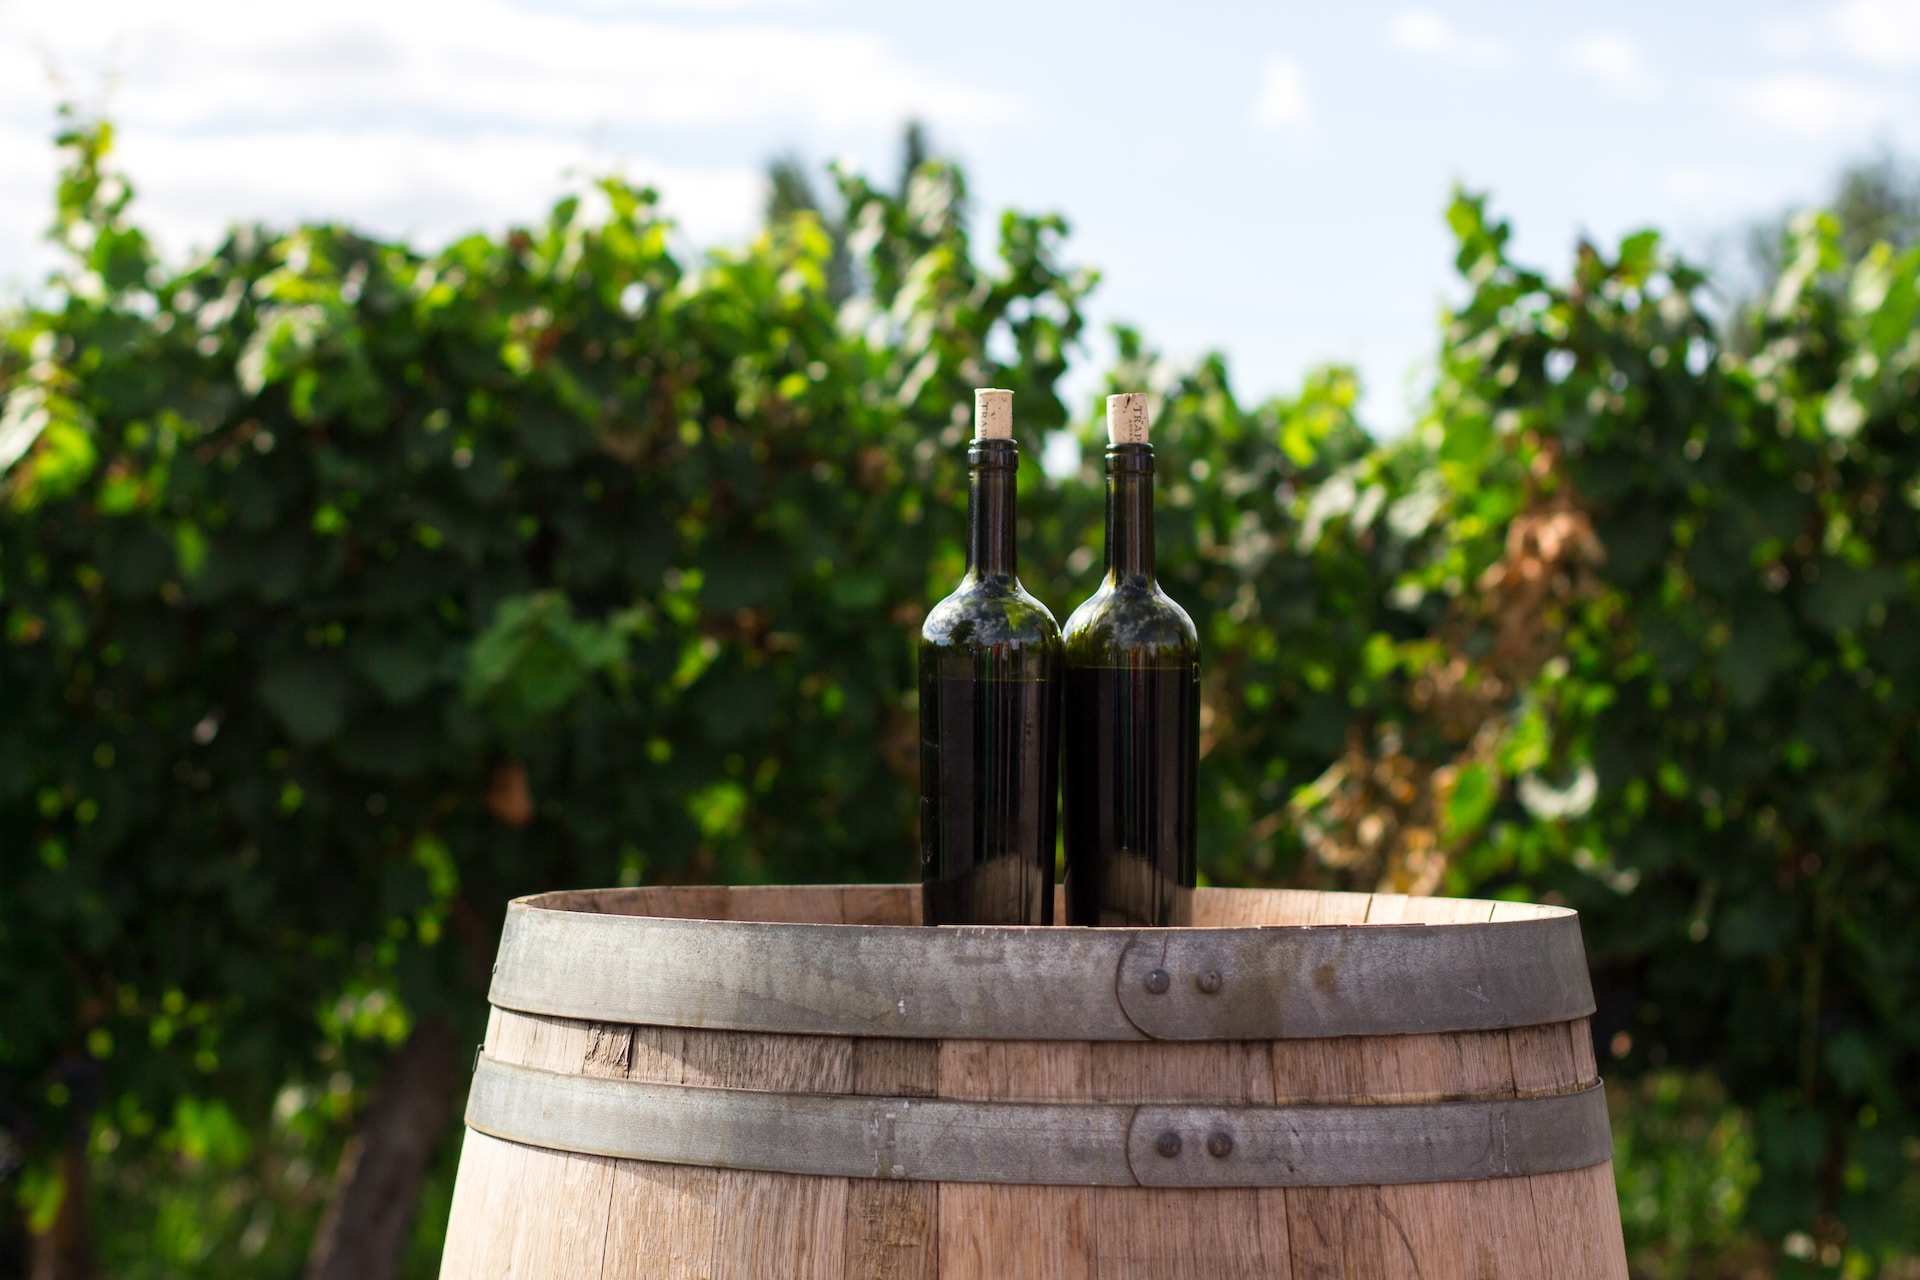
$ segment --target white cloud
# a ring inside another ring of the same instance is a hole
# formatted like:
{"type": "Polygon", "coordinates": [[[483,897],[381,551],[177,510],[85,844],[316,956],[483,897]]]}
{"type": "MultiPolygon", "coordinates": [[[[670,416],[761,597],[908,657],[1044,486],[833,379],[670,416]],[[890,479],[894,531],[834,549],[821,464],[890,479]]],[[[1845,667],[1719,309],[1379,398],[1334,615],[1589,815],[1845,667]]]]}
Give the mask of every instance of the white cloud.
{"type": "Polygon", "coordinates": [[[323,6],[260,5],[246,0],[61,0],[52,4],[0,2],[0,290],[40,275],[47,256],[35,246],[51,211],[53,103],[68,98],[104,109],[116,123],[120,158],[141,193],[140,217],[171,251],[216,238],[228,220],[345,219],[379,233],[433,239],[538,215],[561,188],[563,170],[601,172],[621,167],[660,186],[666,208],[698,242],[735,238],[754,226],[763,194],[759,173],[738,163],[665,165],[640,158],[692,128],[891,133],[910,116],[945,124],[1017,119],[1018,101],[957,71],[904,53],[878,34],[731,11],[795,8],[790,0],[562,0],[564,7],[524,0],[335,0],[323,6]]]}
{"type": "MultiPolygon", "coordinates": [[[[169,260],[177,261],[189,248],[210,248],[233,222],[262,222],[278,228],[302,221],[344,221],[372,234],[407,239],[426,250],[470,231],[538,220],[561,194],[581,189],[586,178],[613,172],[659,191],[662,211],[691,239],[704,245],[738,240],[756,227],[765,194],[765,178],[757,169],[693,167],[607,153],[562,134],[486,134],[450,139],[399,129],[356,131],[314,129],[199,138],[138,131],[119,137],[115,158],[138,192],[136,218],[169,260]]],[[[55,262],[51,249],[34,248],[52,217],[51,198],[56,154],[45,136],[0,129],[0,257],[7,287],[31,287],[55,262]]]]}
{"type": "Polygon", "coordinates": [[[318,117],[388,123],[404,112],[436,119],[584,127],[610,122],[684,125],[795,118],[831,125],[870,121],[892,125],[916,112],[946,119],[1007,119],[1012,102],[938,69],[910,64],[877,35],[760,23],[680,24],[615,14],[599,17],[519,8],[503,0],[409,0],[339,0],[320,7],[242,4],[229,0],[185,0],[157,6],[131,0],[66,0],[14,10],[14,36],[46,51],[60,66],[97,76],[111,67],[121,77],[115,112],[132,123],[179,128],[310,124],[318,117]]]}
{"type": "Polygon", "coordinates": [[[53,218],[52,196],[56,173],[55,157],[47,134],[40,130],[10,127],[0,122],[0,298],[37,285],[54,264],[54,254],[42,239],[53,218]]]}
{"type": "Polygon", "coordinates": [[[1757,79],[1733,87],[1730,94],[1735,105],[1754,121],[1790,135],[1811,138],[1861,133],[1897,119],[1906,105],[1901,96],[1853,81],[1807,73],[1787,73],[1757,79]]]}
{"type": "Polygon", "coordinates": [[[1670,166],[1662,174],[1662,185],[1667,196],[1689,212],[1706,216],[1724,217],[1746,212],[1769,198],[1770,191],[1761,174],[1749,166],[1717,164],[1683,164],[1670,166]]]}
{"type": "Polygon", "coordinates": [[[543,7],[549,10],[569,10],[603,14],[636,11],[682,11],[730,14],[758,10],[780,10],[797,11],[815,8],[811,0],[558,0],[558,2],[537,6],[522,3],[521,7],[543,7]]]}
{"type": "Polygon", "coordinates": [[[1253,106],[1253,118],[1256,123],[1267,127],[1297,131],[1304,129],[1311,122],[1311,106],[1303,71],[1296,61],[1283,55],[1270,56],[1262,65],[1259,90],[1253,106]]]}
{"type": "Polygon", "coordinates": [[[1413,10],[1398,15],[1389,26],[1389,37],[1400,47],[1466,66],[1488,68],[1500,66],[1506,61],[1507,51],[1501,43],[1491,38],[1470,36],[1458,31],[1439,15],[1428,10],[1413,10]]]}
{"type": "Polygon", "coordinates": [[[210,244],[235,218],[284,225],[297,220],[348,220],[379,235],[411,237],[427,248],[468,231],[539,218],[552,201],[584,177],[614,171],[660,190],[663,208],[694,239],[708,243],[739,237],[754,226],[764,194],[764,178],[755,170],[694,168],[610,155],[563,134],[489,133],[446,139],[404,129],[346,130],[311,129],[232,136],[196,137],[134,133],[121,146],[121,160],[140,195],[140,220],[169,252],[210,244]]]}
{"type": "Polygon", "coordinates": [[[1831,18],[1834,35],[1839,46],[1849,54],[1868,64],[1895,69],[1920,68],[1920,0],[1847,0],[1833,11],[1831,18]]]}
{"type": "Polygon", "coordinates": [[[1659,87],[1638,46],[1628,37],[1615,33],[1596,33],[1575,41],[1567,53],[1572,65],[1618,96],[1635,99],[1647,99],[1656,95],[1659,87]]]}
{"type": "Polygon", "coordinates": [[[1820,34],[1816,23],[1804,18],[1770,18],[1762,21],[1756,29],[1757,42],[1762,50],[1775,56],[1794,57],[1806,54],[1819,42],[1820,34]]]}
{"type": "Polygon", "coordinates": [[[1778,57],[1801,58],[1811,55],[1840,56],[1869,66],[1899,70],[1920,67],[1920,0],[1838,0],[1815,14],[1790,18],[1775,18],[1762,21],[1755,30],[1760,48],[1778,57]]]}

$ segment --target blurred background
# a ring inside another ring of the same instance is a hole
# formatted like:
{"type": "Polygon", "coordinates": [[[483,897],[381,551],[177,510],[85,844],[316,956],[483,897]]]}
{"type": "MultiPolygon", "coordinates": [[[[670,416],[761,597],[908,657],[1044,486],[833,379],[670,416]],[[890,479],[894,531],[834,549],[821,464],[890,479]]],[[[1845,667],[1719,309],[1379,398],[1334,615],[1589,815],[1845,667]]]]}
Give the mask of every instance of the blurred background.
{"type": "Polygon", "coordinates": [[[1204,637],[1202,874],[1211,882],[1502,896],[1569,903],[1584,913],[1630,1256],[1643,1277],[1920,1277],[1920,675],[1912,644],[1920,579],[1920,5],[1911,0],[1557,9],[1517,5],[915,7],[770,1],[260,5],[0,2],[0,972],[0,1276],[433,1276],[503,903],[537,889],[605,884],[909,879],[915,860],[913,634],[959,573],[971,388],[1011,386],[1022,445],[1022,577],[1062,617],[1098,577],[1100,396],[1149,389],[1161,453],[1161,576],[1204,637]]]}

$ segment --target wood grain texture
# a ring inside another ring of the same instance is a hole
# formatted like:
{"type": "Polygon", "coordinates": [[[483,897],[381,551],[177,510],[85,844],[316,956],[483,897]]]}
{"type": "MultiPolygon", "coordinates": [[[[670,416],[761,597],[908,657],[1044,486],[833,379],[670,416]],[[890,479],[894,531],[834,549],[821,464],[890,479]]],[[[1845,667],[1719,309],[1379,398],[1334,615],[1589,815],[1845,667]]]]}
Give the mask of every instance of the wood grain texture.
{"type": "Polygon", "coordinates": [[[854,1040],[828,1036],[787,1036],[756,1033],[693,1032],[684,1037],[682,1084],[705,1087],[754,1089],[784,1092],[844,1094],[851,1090],[854,1040]]]}
{"type": "Polygon", "coordinates": [[[614,1161],[599,1157],[521,1148],[515,1189],[518,1213],[507,1269],[500,1274],[511,1276],[599,1276],[604,1260],[610,1192],[614,1161]]]}
{"type": "Polygon", "coordinates": [[[845,924],[843,887],[752,886],[734,889],[731,902],[731,920],[773,923],[845,924]]]}
{"type": "Polygon", "coordinates": [[[1520,1097],[1567,1092],[1593,1084],[1598,1078],[1593,1061],[1588,1019],[1512,1029],[1507,1033],[1511,1057],[1515,1091],[1520,1097]]]}
{"type": "Polygon", "coordinates": [[[1581,1170],[1528,1178],[1544,1266],[1539,1274],[1551,1280],[1628,1280],[1612,1161],[1581,1170]]]}
{"type": "Polygon", "coordinates": [[[1322,1102],[1356,1102],[1368,1099],[1369,1082],[1367,1056],[1372,1039],[1358,1037],[1343,1037],[1324,1039],[1275,1041],[1269,1046],[1274,1078],[1274,1098],[1277,1105],[1322,1102]]]}
{"type": "Polygon", "coordinates": [[[628,1078],[631,1059],[634,1028],[626,1025],[596,1024],[589,1025],[583,1060],[580,1068],[581,1074],[594,1077],[620,1079],[628,1078]]]}
{"type": "Polygon", "coordinates": [[[1384,1224],[1378,1187],[1341,1187],[1337,1188],[1289,1188],[1285,1190],[1291,1280],[1372,1280],[1385,1274],[1384,1224]]]}
{"type": "MultiPolygon", "coordinates": [[[[1169,1280],[1253,1280],[1258,1277],[1290,1278],[1285,1193],[1277,1189],[1197,1190],[1193,1189],[1091,1188],[1086,1194],[1093,1252],[1090,1273],[1099,1280],[1133,1280],[1137,1277],[1165,1277],[1169,1280]]],[[[1172,1101],[1269,1104],[1274,1100],[1272,1059],[1267,1042],[1138,1043],[1099,1042],[1090,1046],[1091,1101],[1137,1103],[1172,1101]]]]}
{"type": "MultiPolygon", "coordinates": [[[[1049,1280],[1092,1280],[1089,1246],[1091,1236],[1090,1189],[1077,1187],[1020,1187],[983,1184],[942,1183],[939,1190],[939,1253],[942,1279],[997,1280],[1001,1277],[1045,1277],[1049,1280]]],[[[938,1083],[940,1097],[988,1100],[1079,1101],[1091,1097],[1091,1046],[1082,1042],[1043,1043],[961,1040],[939,1042],[938,1083]]]]}
{"type": "Polygon", "coordinates": [[[1470,1033],[1377,1037],[1345,1041],[1356,1049],[1360,1059],[1365,1102],[1414,1102],[1511,1097],[1514,1092],[1513,1069],[1506,1032],[1478,1032],[1470,1033]]]}
{"type": "Polygon", "coordinates": [[[841,890],[843,923],[850,924],[895,925],[916,925],[920,923],[919,886],[851,886],[841,890]]]}
{"type": "Polygon", "coordinates": [[[632,1030],[629,1058],[628,1079],[650,1083],[685,1084],[686,1041],[691,1036],[714,1034],[668,1027],[636,1026],[632,1030]]]}
{"type": "Polygon", "coordinates": [[[718,1174],[716,1201],[719,1219],[714,1248],[712,1280],[765,1280],[769,1277],[789,1277],[793,1280],[842,1280],[847,1276],[845,1226],[848,1207],[848,1180],[722,1169],[718,1174]]]}
{"type": "Polygon", "coordinates": [[[1152,1043],[1098,1042],[1089,1045],[1089,1091],[1086,1100],[1109,1102],[1210,1102],[1270,1104],[1274,1101],[1274,1078],[1268,1042],[1221,1041],[1152,1043]]]}
{"type": "MultiPolygon", "coordinates": [[[[1204,924],[1211,927],[1254,927],[1358,924],[1365,922],[1372,895],[1360,893],[1320,892],[1301,890],[1216,890],[1204,895],[1208,914],[1204,924]]],[[[1201,896],[1196,896],[1196,924],[1200,923],[1201,896]]]]}
{"type": "MultiPolygon", "coordinates": [[[[713,1267],[713,1280],[763,1280],[767,1277],[790,1277],[794,1280],[837,1280],[849,1274],[846,1255],[850,1179],[793,1175],[722,1169],[718,1174],[715,1199],[718,1214],[713,1267]]],[[[847,1093],[853,1085],[853,1040],[835,1037],[723,1033],[691,1037],[686,1041],[685,1083],[725,1088],[767,1088],[806,1093],[847,1093]]]]}
{"type": "Polygon", "coordinates": [[[1507,1032],[1472,1033],[1383,1037],[1352,1037],[1271,1043],[1275,1100],[1280,1103],[1403,1103],[1510,1097],[1514,1092],[1514,1077],[1507,1032]]]}
{"type": "Polygon", "coordinates": [[[847,1207],[845,1253],[847,1275],[862,1280],[934,1280],[942,1274],[938,1249],[939,1183],[851,1180],[847,1207]]]}
{"type": "Polygon", "coordinates": [[[1372,895],[1365,921],[1371,924],[1434,924],[1479,923],[1490,920],[1496,904],[1485,900],[1436,898],[1387,894],[1372,895]]]}
{"type": "Polygon", "coordinates": [[[448,1280],[490,1280],[513,1276],[598,1277],[601,1273],[607,1233],[608,1200],[614,1160],[526,1147],[470,1131],[465,1134],[460,1171],[441,1274],[448,1280]]]}
{"type": "Polygon", "coordinates": [[[1119,1188],[1089,1189],[1089,1215],[1092,1223],[1090,1275],[1100,1280],[1287,1280],[1295,1274],[1290,1261],[1285,1191],[1244,1188],[1218,1190],[1119,1188]]]}
{"type": "Polygon", "coordinates": [[[851,1093],[863,1096],[929,1097],[939,1096],[940,1044],[935,1041],[874,1038],[852,1040],[850,1053],[851,1093]]]}
{"type": "Polygon", "coordinates": [[[981,1184],[942,1183],[939,1188],[939,1246],[943,1280],[1092,1280],[1090,1219],[1087,1189],[1062,1187],[1021,1187],[981,1184]]]}
{"type": "Polygon", "coordinates": [[[1078,1101],[1090,1099],[1092,1048],[1087,1042],[1063,1042],[948,1040],[938,1042],[938,1096],[945,1098],[1016,1101],[1078,1101]]]}
{"type": "Polygon", "coordinates": [[[502,1169],[512,1145],[470,1129],[463,1131],[461,1152],[450,1210],[440,1275],[449,1280],[482,1274],[483,1259],[489,1233],[488,1224],[498,1219],[503,1195],[502,1169]]]}
{"type": "MultiPolygon", "coordinates": [[[[718,1170],[621,1159],[616,1162],[610,1179],[605,1257],[601,1274],[611,1280],[617,1277],[657,1277],[661,1280],[711,1280],[720,1211],[718,1170]]],[[[673,1028],[626,1027],[625,1075],[628,1079],[657,1083],[684,1083],[685,1033],[673,1028]]],[[[614,1055],[607,1052],[602,1057],[610,1066],[614,1055]]]]}
{"type": "MultiPolygon", "coordinates": [[[[939,1186],[934,1183],[851,1179],[849,1185],[845,1225],[845,1257],[849,1276],[876,1280],[936,1280],[940,1273],[938,1232],[939,1186]]],[[[850,1060],[851,1092],[862,1096],[929,1097],[936,1095],[939,1081],[939,1048],[937,1042],[887,1039],[860,1039],[852,1042],[850,1060]]]]}
{"type": "Polygon", "coordinates": [[[1381,1275],[1384,1280],[1485,1280],[1492,1277],[1537,1277],[1545,1275],[1531,1192],[1524,1178],[1480,1182],[1411,1184],[1379,1188],[1378,1210],[1381,1222],[1381,1275]]]}
{"type": "Polygon", "coordinates": [[[579,1073],[593,1045],[595,1024],[584,1021],[496,1009],[490,1023],[486,1051],[492,1056],[513,1064],[566,1073],[579,1073]]]}
{"type": "Polygon", "coordinates": [[[852,1086],[856,1040],[821,1036],[795,1036],[644,1026],[631,1028],[626,1078],[640,1082],[784,1092],[857,1093],[852,1086]]]}
{"type": "Polygon", "coordinates": [[[650,1280],[711,1280],[719,1207],[719,1172],[713,1169],[618,1160],[610,1182],[606,1250],[602,1274],[609,1280],[629,1277],[650,1280]]]}
{"type": "Polygon", "coordinates": [[[590,912],[600,914],[689,919],[729,919],[736,891],[722,886],[650,886],[634,888],[555,892],[536,896],[538,905],[545,909],[590,912]]]}
{"type": "MultiPolygon", "coordinates": [[[[1626,1269],[1612,1161],[1588,1169],[1528,1177],[1538,1242],[1546,1268],[1540,1273],[1554,1280],[1626,1280],[1626,1269]]],[[[1566,1023],[1514,1029],[1508,1033],[1517,1092],[1526,1096],[1562,1092],[1597,1080],[1587,1019],[1566,1023]]]]}
{"type": "MultiPolygon", "coordinates": [[[[1550,905],[1519,902],[1493,901],[1491,914],[1488,918],[1493,921],[1514,921],[1539,919],[1558,914],[1562,909],[1550,905]]],[[[1436,901],[1467,901],[1465,900],[1433,899],[1436,901]]]]}

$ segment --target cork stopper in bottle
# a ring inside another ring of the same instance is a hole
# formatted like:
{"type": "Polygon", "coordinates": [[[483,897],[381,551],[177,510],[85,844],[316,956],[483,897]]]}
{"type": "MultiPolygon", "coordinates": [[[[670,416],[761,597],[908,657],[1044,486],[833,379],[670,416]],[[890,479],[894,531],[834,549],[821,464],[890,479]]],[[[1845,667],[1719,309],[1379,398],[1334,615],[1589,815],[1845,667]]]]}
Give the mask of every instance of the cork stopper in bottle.
{"type": "Polygon", "coordinates": [[[1013,392],[1009,390],[978,387],[975,391],[975,440],[1012,439],[1012,419],[1011,404],[1013,392]]]}
{"type": "Polygon", "coordinates": [[[1110,444],[1148,444],[1149,431],[1148,398],[1145,393],[1125,393],[1107,396],[1107,420],[1110,444]]]}

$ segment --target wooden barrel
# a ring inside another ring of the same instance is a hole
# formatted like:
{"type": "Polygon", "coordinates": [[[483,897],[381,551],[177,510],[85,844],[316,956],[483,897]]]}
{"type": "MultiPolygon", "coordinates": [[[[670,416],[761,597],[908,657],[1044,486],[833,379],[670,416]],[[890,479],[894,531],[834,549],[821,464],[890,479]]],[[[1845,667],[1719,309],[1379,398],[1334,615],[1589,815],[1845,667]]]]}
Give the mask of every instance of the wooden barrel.
{"type": "Polygon", "coordinates": [[[1380,895],[1200,889],[1194,929],[920,928],[917,886],[661,888],[546,894],[512,904],[495,971],[487,1039],[478,1058],[441,1276],[765,1280],[1237,1277],[1624,1280],[1626,1273],[1606,1116],[1586,1021],[1593,1005],[1575,913],[1547,906],[1380,895]]]}

